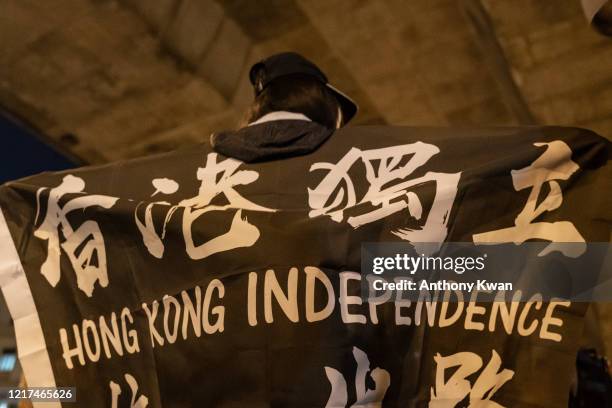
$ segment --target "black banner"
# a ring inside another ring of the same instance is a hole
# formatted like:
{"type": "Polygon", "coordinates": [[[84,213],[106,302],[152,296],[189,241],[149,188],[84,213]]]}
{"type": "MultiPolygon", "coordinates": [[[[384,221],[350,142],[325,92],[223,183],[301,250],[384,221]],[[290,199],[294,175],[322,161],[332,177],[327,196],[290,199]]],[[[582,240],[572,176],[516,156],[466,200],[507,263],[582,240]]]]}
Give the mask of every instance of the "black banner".
{"type": "Polygon", "coordinates": [[[356,127],[340,130],[313,155],[249,165],[220,155],[205,145],[131,161],[35,176],[7,184],[0,189],[0,284],[15,323],[19,355],[29,387],[76,387],[76,407],[345,407],[566,406],[586,303],[543,301],[536,296],[521,302],[478,303],[466,299],[461,304],[395,297],[384,303],[365,302],[361,295],[361,245],[366,242],[466,242],[478,246],[536,241],[548,244],[539,256],[581,257],[589,242],[609,242],[611,217],[608,191],[610,180],[610,142],[589,131],[562,127],[467,129],[356,127]],[[572,242],[571,251],[559,244],[572,242]]]}

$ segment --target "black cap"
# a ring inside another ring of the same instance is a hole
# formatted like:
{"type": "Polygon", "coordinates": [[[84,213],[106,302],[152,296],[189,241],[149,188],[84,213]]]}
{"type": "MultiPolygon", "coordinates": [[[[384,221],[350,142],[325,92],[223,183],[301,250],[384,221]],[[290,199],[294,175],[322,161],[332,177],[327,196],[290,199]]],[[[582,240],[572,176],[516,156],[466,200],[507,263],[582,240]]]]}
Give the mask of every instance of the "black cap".
{"type": "Polygon", "coordinates": [[[329,84],[326,76],[316,65],[299,54],[292,52],[286,52],[273,55],[257,63],[252,66],[249,74],[250,82],[254,86],[256,95],[257,95],[271,82],[275,79],[283,76],[295,74],[304,74],[312,76],[319,80],[323,84],[328,87],[338,100],[342,111],[344,123],[348,123],[354,116],[358,109],[357,104],[345,94],[329,84]]]}

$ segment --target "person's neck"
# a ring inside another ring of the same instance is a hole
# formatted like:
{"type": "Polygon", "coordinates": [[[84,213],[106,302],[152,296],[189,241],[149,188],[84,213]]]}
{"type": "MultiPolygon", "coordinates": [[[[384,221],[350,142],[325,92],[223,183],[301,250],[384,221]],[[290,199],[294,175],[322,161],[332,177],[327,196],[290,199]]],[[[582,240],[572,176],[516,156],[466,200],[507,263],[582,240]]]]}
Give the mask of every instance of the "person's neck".
{"type": "Polygon", "coordinates": [[[295,120],[310,121],[312,120],[302,113],[298,113],[286,111],[275,111],[266,114],[255,121],[248,124],[248,126],[259,124],[272,121],[283,120],[295,120]]]}

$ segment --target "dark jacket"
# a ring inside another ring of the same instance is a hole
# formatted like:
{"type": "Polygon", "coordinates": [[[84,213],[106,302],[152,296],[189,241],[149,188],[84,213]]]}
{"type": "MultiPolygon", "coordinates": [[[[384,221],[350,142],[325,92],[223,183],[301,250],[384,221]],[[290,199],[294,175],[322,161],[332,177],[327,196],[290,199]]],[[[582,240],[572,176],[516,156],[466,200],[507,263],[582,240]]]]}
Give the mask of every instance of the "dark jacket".
{"type": "Polygon", "coordinates": [[[302,155],[313,152],[329,138],[335,131],[315,122],[300,120],[274,120],[244,127],[235,131],[226,131],[212,134],[210,141],[214,150],[228,157],[235,158],[248,163],[266,161],[302,155]]]}

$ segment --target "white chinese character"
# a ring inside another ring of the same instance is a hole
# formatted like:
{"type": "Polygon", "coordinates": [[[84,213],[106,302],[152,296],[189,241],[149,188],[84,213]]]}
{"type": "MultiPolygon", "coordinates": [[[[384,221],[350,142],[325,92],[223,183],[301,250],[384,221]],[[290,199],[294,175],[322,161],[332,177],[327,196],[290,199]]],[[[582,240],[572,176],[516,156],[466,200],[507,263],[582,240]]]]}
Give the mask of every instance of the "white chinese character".
{"type": "MultiPolygon", "coordinates": [[[[216,253],[242,247],[252,246],[258,239],[260,235],[259,229],[242,216],[242,210],[269,212],[275,212],[276,210],[255,204],[239,194],[236,190],[237,186],[250,184],[259,178],[258,172],[247,170],[237,170],[242,162],[229,158],[217,163],[217,153],[209,153],[205,167],[198,168],[197,177],[201,184],[197,195],[191,198],[183,200],[176,206],[164,201],[159,201],[148,204],[145,210],[145,219],[144,223],[135,215],[136,223],[143,237],[144,243],[151,254],[159,259],[163,256],[164,246],[163,241],[166,231],[166,226],[172,216],[177,209],[183,209],[182,228],[187,254],[193,259],[202,259],[216,253]],[[192,232],[192,224],[206,213],[217,211],[230,211],[236,210],[228,231],[200,244],[195,244],[192,232]],[[169,208],[164,220],[161,234],[156,233],[152,213],[154,205],[163,205],[169,208]],[[213,200],[222,195],[227,204],[211,204],[213,200]]],[[[179,187],[173,180],[165,179],[156,179],[152,181],[156,189],[155,194],[160,191],[165,194],[176,191],[179,187]]]]}
{"type": "MultiPolygon", "coordinates": [[[[357,364],[357,369],[354,381],[352,385],[356,392],[357,401],[350,407],[371,408],[375,408],[380,407],[390,383],[390,374],[385,370],[380,368],[370,369],[370,363],[366,354],[361,350],[353,346],[353,355],[357,364]],[[367,389],[368,375],[374,383],[374,388],[367,389]]],[[[348,391],[346,378],[338,370],[326,366],[325,370],[327,378],[331,385],[332,389],[326,407],[331,408],[346,407],[348,400],[348,391]]]]}
{"type": "Polygon", "coordinates": [[[343,222],[347,210],[359,214],[346,217],[346,221],[354,228],[382,219],[407,208],[408,215],[421,223],[421,228],[401,228],[391,232],[396,236],[415,243],[424,242],[443,242],[447,235],[447,225],[450,213],[456,194],[461,173],[442,173],[428,171],[422,176],[409,179],[410,175],[440,151],[436,146],[420,142],[364,151],[353,147],[337,164],[327,163],[314,163],[309,170],[325,170],[329,171],[316,188],[308,189],[311,218],[326,215],[336,222],[343,222]],[[363,197],[359,198],[349,172],[360,161],[365,168],[365,176],[369,186],[363,197]],[[413,190],[428,183],[434,183],[435,189],[434,196],[428,199],[431,203],[426,219],[422,221],[424,210],[423,202],[413,190]]]}
{"type": "Polygon", "coordinates": [[[465,397],[469,395],[469,408],[497,408],[502,406],[491,400],[494,394],[508,381],[514,376],[514,371],[506,369],[499,371],[501,364],[501,359],[494,349],[491,359],[473,384],[466,378],[478,371],[483,366],[483,361],[477,354],[469,352],[461,352],[445,357],[438,353],[433,357],[437,365],[435,383],[435,388],[430,388],[431,398],[429,408],[452,408],[457,406],[465,397]],[[446,369],[457,367],[450,376],[446,376],[446,369]]]}
{"type": "Polygon", "coordinates": [[[567,180],[580,168],[571,158],[572,151],[567,144],[561,141],[555,141],[548,143],[535,143],[534,146],[545,146],[546,150],[529,166],[519,170],[512,170],[511,173],[515,190],[519,191],[528,188],[532,188],[524,208],[516,217],[514,226],[488,232],[473,235],[473,240],[476,244],[489,245],[499,243],[512,242],[517,245],[531,239],[540,239],[552,242],[537,255],[544,256],[554,251],[558,251],[569,257],[575,258],[583,254],[586,250],[586,244],[584,239],[573,224],[568,221],[544,222],[532,222],[538,217],[548,211],[552,211],[560,207],[563,201],[562,191],[559,184],[556,180],[567,180]],[[548,183],[549,191],[545,198],[538,204],[538,200],[544,183],[548,183]]]}
{"type": "MultiPolygon", "coordinates": [[[[147,204],[145,211],[145,218],[144,223],[140,220],[137,213],[140,203],[136,207],[134,214],[136,225],[142,236],[144,244],[150,253],[157,258],[162,258],[165,248],[163,243],[166,233],[166,227],[168,222],[173,214],[179,207],[173,206],[168,202],[164,201],[156,201],[147,204]],[[159,206],[169,206],[169,210],[166,214],[162,229],[161,234],[158,234],[155,229],[155,224],[153,218],[153,210],[156,205],[159,206]]],[[[179,185],[173,180],[166,178],[157,178],[152,180],[152,184],[156,188],[155,192],[151,195],[152,197],[159,193],[168,194],[172,194],[178,191],[179,185]]]]}
{"type": "MultiPolygon", "coordinates": [[[[136,397],[138,394],[138,386],[137,382],[133,376],[129,374],[125,374],[124,377],[130,389],[131,395],[130,408],[146,408],[148,405],[148,398],[142,394],[136,401],[136,397]]],[[[111,394],[112,408],[117,408],[119,395],[121,394],[121,387],[116,383],[110,380],[109,385],[111,390],[111,394]]]]}
{"type": "MultiPolygon", "coordinates": [[[[34,232],[35,237],[48,241],[47,257],[41,268],[41,273],[54,288],[60,280],[60,265],[61,247],[66,253],[76,274],[78,288],[84,292],[88,297],[92,296],[96,280],[102,288],[108,285],[106,250],[103,236],[97,223],[91,220],[83,222],[78,228],[74,229],[67,217],[69,213],[78,210],[82,211],[88,207],[99,206],[107,209],[112,207],[119,198],[103,195],[86,195],[83,191],[86,183],[80,178],[72,175],[66,175],[60,185],[50,189],[46,210],[46,214],[42,223],[34,232]],[[79,194],[84,195],[71,199],[61,206],[60,201],[65,194],[79,194]]],[[[48,188],[42,188],[37,191],[37,218],[40,211],[40,194],[48,188]]]]}

